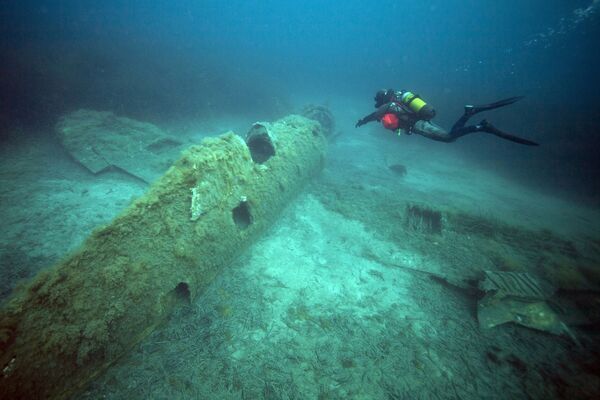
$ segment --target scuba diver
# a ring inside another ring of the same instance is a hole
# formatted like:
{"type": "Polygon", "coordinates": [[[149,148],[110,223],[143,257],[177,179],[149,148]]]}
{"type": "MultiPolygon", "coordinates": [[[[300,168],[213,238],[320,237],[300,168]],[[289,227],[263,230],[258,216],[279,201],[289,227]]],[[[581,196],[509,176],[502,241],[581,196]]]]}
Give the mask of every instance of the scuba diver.
{"type": "Polygon", "coordinates": [[[415,133],[436,141],[447,142],[452,142],[469,133],[480,132],[492,134],[506,140],[525,145],[538,146],[538,143],[501,131],[484,119],[479,124],[466,126],[467,121],[474,115],[481,112],[498,108],[512,104],[524,97],[514,97],[483,105],[466,105],[462,116],[458,119],[449,132],[430,121],[436,114],[435,110],[418,96],[409,91],[388,89],[378,91],[374,98],[376,111],[359,120],[356,124],[357,128],[369,122],[376,121],[382,122],[384,128],[394,131],[399,135],[403,132],[410,134],[415,133]]]}

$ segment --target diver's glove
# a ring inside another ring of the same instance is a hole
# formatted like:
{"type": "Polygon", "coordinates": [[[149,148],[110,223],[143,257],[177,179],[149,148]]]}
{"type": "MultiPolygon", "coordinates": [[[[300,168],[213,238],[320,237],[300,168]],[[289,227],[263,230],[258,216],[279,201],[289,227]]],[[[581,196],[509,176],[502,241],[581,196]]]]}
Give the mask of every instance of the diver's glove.
{"type": "Polygon", "coordinates": [[[356,128],[361,127],[361,126],[366,124],[366,123],[363,119],[359,119],[355,125],[356,128]]]}

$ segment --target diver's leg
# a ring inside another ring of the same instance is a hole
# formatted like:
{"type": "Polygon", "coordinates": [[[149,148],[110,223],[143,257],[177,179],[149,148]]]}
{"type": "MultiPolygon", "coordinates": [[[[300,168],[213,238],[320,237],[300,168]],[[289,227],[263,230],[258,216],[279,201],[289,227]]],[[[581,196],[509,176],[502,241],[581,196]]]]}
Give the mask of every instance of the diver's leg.
{"type": "Polygon", "coordinates": [[[412,132],[436,141],[445,142],[451,142],[455,140],[448,132],[439,126],[429,121],[420,120],[415,123],[412,129],[412,132]]]}
{"type": "Polygon", "coordinates": [[[482,130],[480,125],[476,125],[464,126],[457,128],[455,123],[455,125],[449,134],[452,138],[452,142],[463,136],[472,133],[477,132],[481,132],[482,130]]]}
{"type": "Polygon", "coordinates": [[[485,120],[482,120],[479,124],[475,125],[465,126],[461,128],[455,129],[450,132],[445,131],[444,129],[428,121],[418,121],[414,126],[412,132],[436,141],[445,142],[453,142],[461,137],[471,133],[480,132],[489,133],[509,141],[525,145],[534,146],[538,146],[538,143],[501,131],[485,120]]]}
{"type": "Polygon", "coordinates": [[[482,120],[479,124],[465,127],[454,130],[450,132],[450,137],[451,135],[453,141],[467,134],[476,132],[480,132],[489,133],[504,139],[517,143],[525,145],[534,146],[538,146],[539,144],[535,142],[504,132],[498,129],[486,120],[482,120]]]}
{"type": "Polygon", "coordinates": [[[525,145],[534,146],[539,146],[539,143],[528,140],[502,131],[498,129],[491,124],[487,120],[483,120],[475,127],[479,127],[480,131],[492,134],[498,137],[517,143],[525,145]]]}
{"type": "Polygon", "coordinates": [[[475,114],[470,112],[470,111],[473,107],[474,106],[467,105],[463,114],[456,122],[452,127],[451,132],[454,132],[464,127],[469,118],[473,115],[475,114]]]}
{"type": "Polygon", "coordinates": [[[518,96],[505,99],[492,103],[480,105],[465,105],[463,114],[456,122],[452,127],[451,132],[455,132],[464,127],[469,118],[476,114],[480,112],[486,111],[502,107],[512,104],[518,101],[525,96],[518,96]]]}

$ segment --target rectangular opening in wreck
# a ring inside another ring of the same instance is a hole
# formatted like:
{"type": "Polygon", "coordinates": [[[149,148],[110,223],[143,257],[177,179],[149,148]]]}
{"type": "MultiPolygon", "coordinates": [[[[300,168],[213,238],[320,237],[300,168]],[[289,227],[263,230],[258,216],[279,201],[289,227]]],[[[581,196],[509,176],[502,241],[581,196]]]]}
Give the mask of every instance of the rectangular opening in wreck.
{"type": "Polygon", "coordinates": [[[270,135],[267,129],[264,125],[255,123],[248,133],[246,139],[246,143],[250,152],[252,160],[256,163],[261,164],[265,162],[275,155],[275,148],[270,135]]]}
{"type": "Polygon", "coordinates": [[[232,211],[232,215],[234,222],[239,229],[245,229],[249,227],[252,223],[252,216],[247,201],[243,199],[232,211]]]}

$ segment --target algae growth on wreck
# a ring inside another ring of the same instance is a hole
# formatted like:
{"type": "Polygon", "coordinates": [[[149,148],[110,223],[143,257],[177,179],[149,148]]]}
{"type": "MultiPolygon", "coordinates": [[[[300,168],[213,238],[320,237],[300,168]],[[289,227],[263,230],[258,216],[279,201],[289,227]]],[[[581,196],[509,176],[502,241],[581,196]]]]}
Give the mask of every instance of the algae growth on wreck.
{"type": "Polygon", "coordinates": [[[517,4],[455,1],[305,2],[192,1],[156,2],[51,2],[35,0],[6,5],[0,15],[0,93],[0,315],[0,399],[431,399],[599,398],[600,232],[597,119],[599,78],[597,73],[600,1],[533,0],[517,4]],[[467,120],[467,134],[447,143],[431,140],[418,129],[391,130],[382,115],[365,124],[379,97],[400,92],[420,95],[403,106],[418,114],[424,106],[433,124],[450,130],[464,112],[478,114],[467,120]]]}

